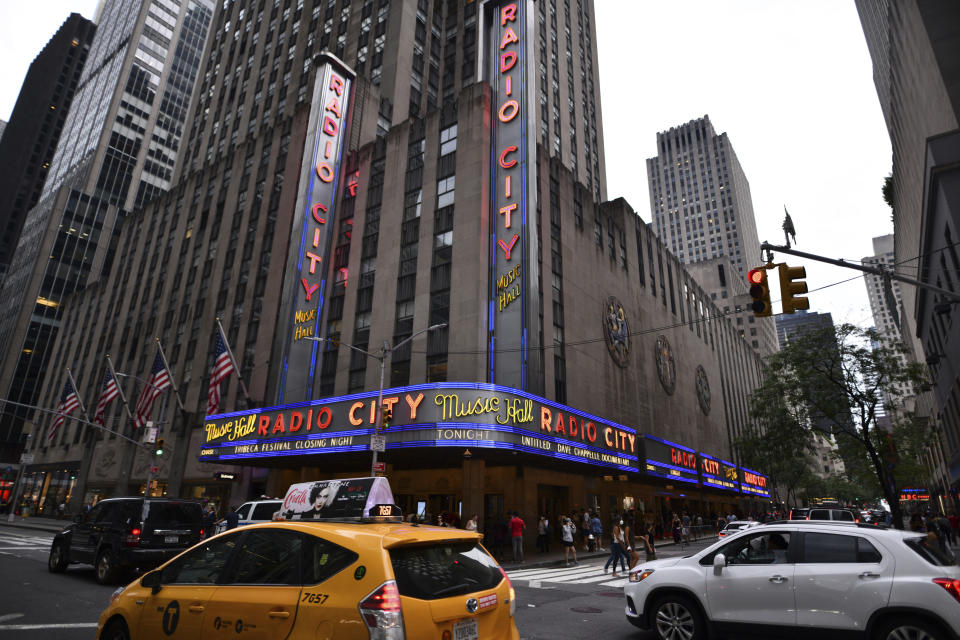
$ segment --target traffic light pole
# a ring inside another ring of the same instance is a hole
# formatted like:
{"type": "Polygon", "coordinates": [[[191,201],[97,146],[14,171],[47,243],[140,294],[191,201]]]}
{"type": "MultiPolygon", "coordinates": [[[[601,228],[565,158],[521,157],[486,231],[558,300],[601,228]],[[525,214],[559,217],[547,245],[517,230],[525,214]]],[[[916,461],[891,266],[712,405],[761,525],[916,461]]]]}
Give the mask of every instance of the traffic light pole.
{"type": "MultiPolygon", "coordinates": [[[[856,264],[840,259],[833,259],[796,250],[789,247],[772,245],[764,241],[760,246],[761,251],[785,253],[817,261],[857,270],[867,273],[909,284],[938,293],[954,302],[960,302],[960,294],[902,275],[882,267],[870,267],[856,264]]],[[[772,258],[767,260],[772,263],[772,258]]]]}

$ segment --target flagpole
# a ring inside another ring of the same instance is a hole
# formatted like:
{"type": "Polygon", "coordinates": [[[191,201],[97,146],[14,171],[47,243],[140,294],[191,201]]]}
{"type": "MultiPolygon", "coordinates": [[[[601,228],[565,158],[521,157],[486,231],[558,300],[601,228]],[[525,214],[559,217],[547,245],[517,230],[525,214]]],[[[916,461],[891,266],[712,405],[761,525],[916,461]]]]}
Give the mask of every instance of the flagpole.
{"type": "Polygon", "coordinates": [[[249,407],[250,398],[246,387],[242,378],[241,371],[235,358],[226,336],[219,318],[216,318],[218,329],[232,363],[237,375],[238,381],[249,407]]]}
{"type": "Polygon", "coordinates": [[[165,368],[170,379],[171,385],[175,394],[181,412],[185,412],[174,377],[170,369],[164,354],[160,340],[156,338],[158,349],[165,368]]]}
{"type": "Polygon", "coordinates": [[[77,395],[77,401],[85,418],[89,423],[89,417],[86,410],[81,397],[75,381],[69,368],[67,368],[66,371],[69,379],[74,391],[77,395]]]}
{"type": "Polygon", "coordinates": [[[106,357],[107,363],[111,374],[117,387],[119,395],[125,408],[128,418],[132,420],[133,418],[126,399],[114,368],[109,353],[106,357]]]}

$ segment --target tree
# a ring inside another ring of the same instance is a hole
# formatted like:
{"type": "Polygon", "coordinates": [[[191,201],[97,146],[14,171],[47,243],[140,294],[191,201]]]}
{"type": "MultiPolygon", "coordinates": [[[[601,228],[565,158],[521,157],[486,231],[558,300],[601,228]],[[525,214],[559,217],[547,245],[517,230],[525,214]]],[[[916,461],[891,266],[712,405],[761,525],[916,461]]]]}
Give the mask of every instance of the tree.
{"type": "MultiPolygon", "coordinates": [[[[920,458],[916,447],[927,439],[926,428],[904,405],[903,385],[921,385],[927,380],[923,365],[913,362],[904,363],[905,345],[888,343],[874,329],[862,329],[849,324],[811,328],[791,335],[789,343],[779,352],[770,357],[766,380],[751,396],[751,405],[779,400],[784,406],[793,407],[799,422],[825,434],[834,434],[839,446],[865,458],[872,477],[873,488],[886,498],[891,508],[894,525],[902,529],[903,523],[898,497],[898,480],[903,481],[903,474],[894,472],[899,467],[907,469],[912,465],[903,461],[920,458]],[[888,415],[899,416],[892,433],[878,424],[878,414],[882,406],[888,415]]],[[[756,415],[762,422],[764,407],[756,407],[761,411],[756,415]]]]}

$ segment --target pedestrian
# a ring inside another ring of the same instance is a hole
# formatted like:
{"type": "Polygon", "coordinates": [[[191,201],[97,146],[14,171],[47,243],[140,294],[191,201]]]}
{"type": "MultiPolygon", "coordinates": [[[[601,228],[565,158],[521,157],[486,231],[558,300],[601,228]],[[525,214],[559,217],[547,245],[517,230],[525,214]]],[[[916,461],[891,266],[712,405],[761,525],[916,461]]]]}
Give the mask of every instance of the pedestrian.
{"type": "Polygon", "coordinates": [[[680,519],[678,515],[674,513],[672,518],[671,525],[671,531],[675,544],[680,544],[682,539],[682,524],[680,519]]]}
{"type": "Polygon", "coordinates": [[[627,558],[625,550],[625,538],[623,528],[624,523],[621,519],[611,528],[610,555],[604,567],[604,574],[612,563],[613,567],[612,577],[617,578],[617,562],[619,561],[623,572],[627,572],[627,558]]]}
{"type": "Polygon", "coordinates": [[[687,544],[691,543],[690,542],[691,528],[691,518],[689,514],[685,510],[682,515],[681,522],[681,526],[683,542],[687,544]]]}
{"type": "Polygon", "coordinates": [[[570,566],[570,555],[572,551],[574,565],[578,565],[576,550],[574,539],[574,535],[576,531],[576,527],[570,518],[566,518],[562,526],[562,540],[565,551],[565,556],[566,566],[570,566]]]}
{"type": "Polygon", "coordinates": [[[652,530],[648,523],[645,522],[639,536],[642,541],[646,561],[656,560],[656,554],[652,530]]]}
{"type": "Polygon", "coordinates": [[[220,522],[225,522],[225,530],[229,530],[233,529],[237,527],[239,523],[239,515],[236,511],[237,506],[233,506],[224,516],[220,522]]]}
{"type": "Polygon", "coordinates": [[[584,547],[583,548],[584,551],[588,551],[592,550],[592,543],[589,541],[593,539],[590,532],[590,514],[585,510],[581,508],[580,520],[584,547]]]}
{"type": "Polygon", "coordinates": [[[696,518],[696,525],[694,531],[694,540],[698,540],[700,534],[701,535],[703,524],[703,519],[702,515],[698,514],[696,518]]]}
{"type": "Polygon", "coordinates": [[[465,529],[469,531],[478,531],[478,514],[473,514],[466,524],[465,529]]]}
{"type": "Polygon", "coordinates": [[[211,502],[207,507],[202,519],[202,529],[204,538],[210,538],[215,532],[217,519],[214,505],[211,502]]]}
{"type": "Polygon", "coordinates": [[[537,546],[538,552],[542,554],[547,552],[548,536],[549,523],[546,516],[542,515],[538,522],[538,527],[537,546]]]}
{"type": "Polygon", "coordinates": [[[522,563],[524,561],[523,554],[523,532],[525,528],[525,523],[519,516],[519,512],[515,510],[509,524],[512,539],[513,561],[522,563]]]}
{"type": "Polygon", "coordinates": [[[595,511],[590,521],[590,531],[594,540],[595,550],[602,551],[606,550],[602,546],[602,531],[603,533],[602,523],[599,516],[599,512],[595,511]]]}

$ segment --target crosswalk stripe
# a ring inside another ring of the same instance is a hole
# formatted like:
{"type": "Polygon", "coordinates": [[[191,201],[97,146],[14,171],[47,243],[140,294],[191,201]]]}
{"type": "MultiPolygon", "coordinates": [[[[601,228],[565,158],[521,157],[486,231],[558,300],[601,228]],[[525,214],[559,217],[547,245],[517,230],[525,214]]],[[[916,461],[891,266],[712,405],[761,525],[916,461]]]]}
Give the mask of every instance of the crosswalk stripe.
{"type": "Polygon", "coordinates": [[[543,582],[573,584],[591,584],[598,583],[603,586],[616,587],[622,588],[626,583],[626,572],[622,572],[623,577],[612,579],[612,574],[604,572],[602,564],[593,564],[588,566],[530,569],[523,569],[506,572],[511,580],[523,580],[533,582],[543,582]]]}

